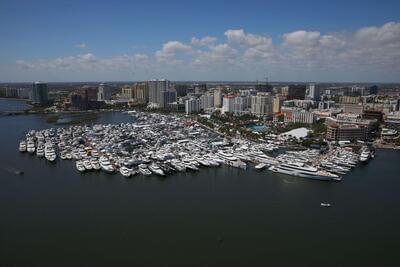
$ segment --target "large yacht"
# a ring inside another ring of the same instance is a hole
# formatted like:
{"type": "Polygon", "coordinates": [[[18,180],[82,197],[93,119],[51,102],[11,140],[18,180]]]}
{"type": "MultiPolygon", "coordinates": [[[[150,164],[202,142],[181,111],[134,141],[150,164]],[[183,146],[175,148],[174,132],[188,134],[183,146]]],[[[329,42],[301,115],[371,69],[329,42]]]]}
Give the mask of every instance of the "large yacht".
{"type": "Polygon", "coordinates": [[[110,172],[110,173],[115,171],[114,167],[111,164],[108,158],[101,156],[99,162],[101,167],[104,171],[109,172],[110,172]]]}
{"type": "Polygon", "coordinates": [[[269,170],[280,173],[295,176],[319,180],[331,180],[335,179],[335,180],[339,179],[339,175],[333,174],[329,172],[323,171],[311,166],[306,165],[303,163],[281,163],[281,164],[270,167],[269,170]]]}
{"type": "Polygon", "coordinates": [[[147,176],[151,175],[151,171],[146,167],[148,166],[144,164],[140,164],[139,167],[139,172],[146,176],[147,176]]]}
{"type": "Polygon", "coordinates": [[[226,165],[232,166],[238,168],[246,169],[247,168],[247,164],[236,157],[235,158],[232,154],[221,151],[217,152],[216,155],[222,159],[226,165]]]}
{"type": "Polygon", "coordinates": [[[27,149],[28,153],[33,154],[35,151],[35,145],[34,141],[30,140],[27,142],[27,149]]]}
{"type": "Polygon", "coordinates": [[[56,154],[54,149],[52,145],[46,145],[45,150],[45,157],[48,161],[53,162],[56,160],[57,154],[56,154]]]}
{"type": "Polygon", "coordinates": [[[83,162],[81,160],[77,160],[79,161],[76,161],[76,167],[78,171],[83,172],[86,170],[86,169],[83,162]]]}
{"type": "Polygon", "coordinates": [[[161,168],[157,165],[155,164],[151,164],[149,167],[150,171],[155,174],[161,176],[165,176],[165,174],[161,168]]]}
{"type": "Polygon", "coordinates": [[[26,141],[22,140],[19,144],[19,151],[22,152],[26,152],[27,150],[27,146],[26,141]]]}
{"type": "Polygon", "coordinates": [[[363,149],[360,155],[359,160],[360,162],[365,164],[366,163],[367,163],[370,157],[370,151],[367,149],[363,149]]]}

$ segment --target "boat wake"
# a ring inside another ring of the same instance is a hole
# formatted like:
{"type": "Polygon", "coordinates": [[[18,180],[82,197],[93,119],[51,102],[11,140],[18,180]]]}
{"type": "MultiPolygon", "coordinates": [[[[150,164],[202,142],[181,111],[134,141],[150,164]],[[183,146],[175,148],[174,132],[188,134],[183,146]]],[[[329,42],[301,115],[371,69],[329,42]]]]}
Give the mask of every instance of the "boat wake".
{"type": "Polygon", "coordinates": [[[291,181],[286,180],[288,179],[283,179],[283,182],[286,184],[296,184],[299,182],[291,181]]]}

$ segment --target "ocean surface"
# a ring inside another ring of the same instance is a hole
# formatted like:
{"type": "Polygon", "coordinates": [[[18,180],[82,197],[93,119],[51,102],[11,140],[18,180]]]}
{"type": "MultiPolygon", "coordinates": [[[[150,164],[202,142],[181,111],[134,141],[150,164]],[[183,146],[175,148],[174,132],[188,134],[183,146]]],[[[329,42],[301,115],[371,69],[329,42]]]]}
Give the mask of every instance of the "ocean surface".
{"type": "MultiPolygon", "coordinates": [[[[400,151],[378,150],[376,158],[367,165],[358,167],[348,174],[341,183],[316,181],[263,172],[247,171],[227,167],[203,169],[196,173],[181,173],[161,179],[154,176],[146,177],[139,175],[127,180],[118,174],[111,175],[100,172],[80,174],[71,161],[62,161],[52,164],[43,159],[18,152],[18,143],[27,130],[52,127],[42,115],[0,116],[0,266],[245,266],[399,266],[400,230],[400,151]],[[320,202],[328,202],[333,205],[329,208],[321,207],[320,202]],[[25,175],[15,175],[14,170],[23,170],[25,175]]],[[[96,122],[113,123],[130,121],[129,116],[118,113],[109,113],[101,116],[96,122]]]]}

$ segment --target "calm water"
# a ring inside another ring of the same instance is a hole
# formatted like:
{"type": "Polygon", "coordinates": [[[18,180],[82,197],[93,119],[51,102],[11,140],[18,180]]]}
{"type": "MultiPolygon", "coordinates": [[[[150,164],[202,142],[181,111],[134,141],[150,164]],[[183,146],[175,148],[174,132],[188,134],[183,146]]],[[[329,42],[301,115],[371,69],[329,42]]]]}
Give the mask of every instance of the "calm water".
{"type": "Polygon", "coordinates": [[[29,104],[28,106],[25,101],[21,100],[11,99],[5,99],[0,98],[0,112],[9,111],[17,111],[24,110],[29,108],[29,104]]]}
{"type": "MultiPolygon", "coordinates": [[[[0,266],[395,266],[399,261],[397,256],[400,237],[400,179],[399,172],[400,152],[380,150],[375,160],[368,165],[356,169],[344,178],[341,183],[331,183],[292,178],[270,173],[266,171],[259,173],[228,168],[204,169],[197,173],[179,174],[163,179],[139,176],[128,180],[117,174],[93,173],[79,174],[71,161],[51,164],[42,159],[18,152],[18,143],[26,130],[50,127],[42,116],[16,116],[11,117],[0,117],[1,128],[0,135],[1,148],[0,159],[0,266]],[[319,204],[323,201],[332,203],[332,208],[322,208],[319,204]],[[19,176],[11,172],[16,169],[25,170],[25,175],[19,176]]],[[[129,121],[129,117],[121,114],[105,114],[100,122],[114,122],[129,121]]]]}

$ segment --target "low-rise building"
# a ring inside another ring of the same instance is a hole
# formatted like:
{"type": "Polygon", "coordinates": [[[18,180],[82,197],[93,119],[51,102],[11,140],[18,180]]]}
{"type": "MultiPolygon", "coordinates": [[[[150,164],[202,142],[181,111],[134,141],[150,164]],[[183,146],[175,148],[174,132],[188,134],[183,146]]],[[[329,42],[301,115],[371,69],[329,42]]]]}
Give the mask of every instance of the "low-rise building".
{"type": "Polygon", "coordinates": [[[327,128],[326,138],[330,141],[353,141],[362,140],[362,141],[366,140],[368,132],[368,128],[364,126],[352,124],[330,124],[327,128]]]}

